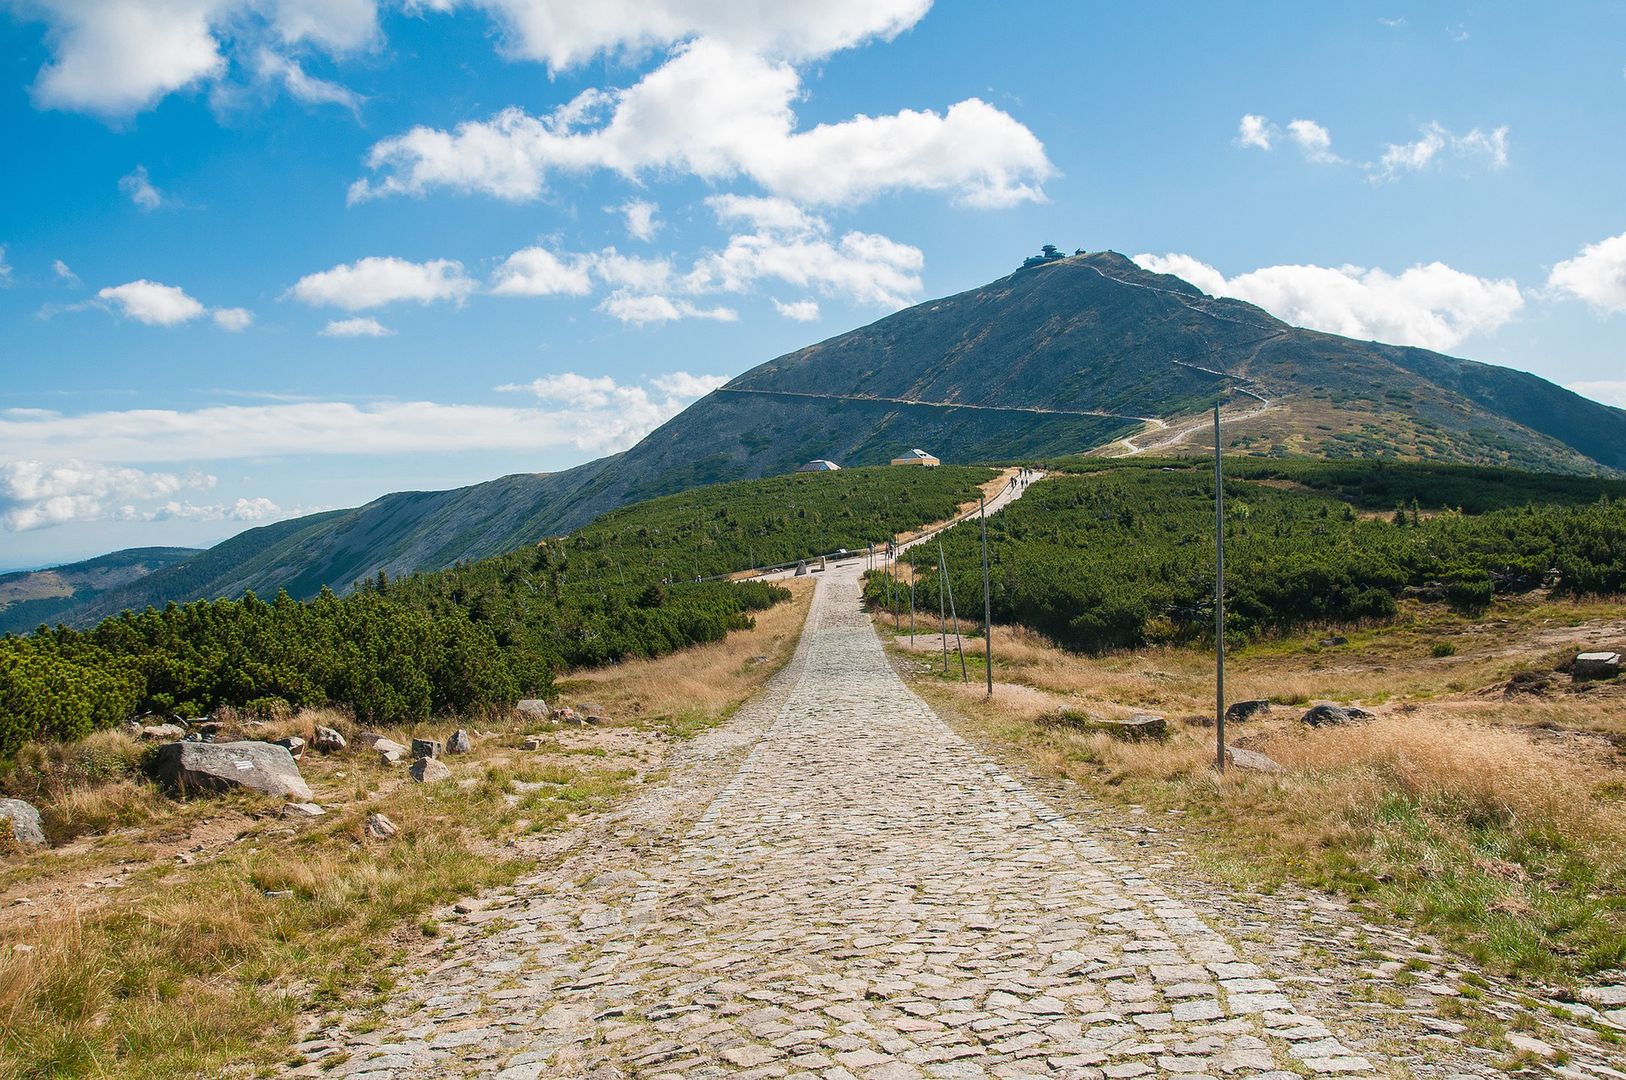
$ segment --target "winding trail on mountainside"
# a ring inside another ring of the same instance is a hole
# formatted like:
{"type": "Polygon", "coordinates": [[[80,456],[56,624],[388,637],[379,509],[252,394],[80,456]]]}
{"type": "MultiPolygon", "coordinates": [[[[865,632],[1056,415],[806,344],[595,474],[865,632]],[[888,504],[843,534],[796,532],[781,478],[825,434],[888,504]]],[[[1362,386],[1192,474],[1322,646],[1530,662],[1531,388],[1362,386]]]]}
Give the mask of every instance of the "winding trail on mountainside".
{"type": "Polygon", "coordinates": [[[730,722],[676,751],[668,775],[564,859],[477,914],[490,933],[465,937],[397,991],[382,1024],[322,1075],[374,1078],[481,1075],[506,1077],[815,1077],[821,1080],[1008,1077],[1259,1076],[1289,1080],[1300,1070],[1368,1077],[1376,1065],[1253,964],[1197,912],[971,747],[900,680],[859,601],[860,567],[848,564],[822,577],[794,660],[730,722]]]}

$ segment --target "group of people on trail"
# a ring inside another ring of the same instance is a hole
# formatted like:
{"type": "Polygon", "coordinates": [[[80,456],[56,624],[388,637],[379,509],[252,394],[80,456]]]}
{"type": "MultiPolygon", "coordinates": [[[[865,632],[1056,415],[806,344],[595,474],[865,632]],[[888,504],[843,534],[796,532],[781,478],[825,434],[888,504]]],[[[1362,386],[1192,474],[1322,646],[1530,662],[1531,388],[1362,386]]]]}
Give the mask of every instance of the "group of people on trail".
{"type": "Polygon", "coordinates": [[[1015,492],[1026,488],[1036,477],[1034,470],[1022,466],[1010,479],[1007,486],[1007,490],[1015,492]]]}

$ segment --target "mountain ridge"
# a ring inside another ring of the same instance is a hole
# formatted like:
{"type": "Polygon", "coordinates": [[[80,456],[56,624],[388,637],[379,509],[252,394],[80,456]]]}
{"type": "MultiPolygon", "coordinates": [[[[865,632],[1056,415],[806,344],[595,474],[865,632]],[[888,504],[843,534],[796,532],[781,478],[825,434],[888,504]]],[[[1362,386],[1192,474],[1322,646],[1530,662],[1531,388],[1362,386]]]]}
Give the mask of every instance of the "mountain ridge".
{"type": "Polygon", "coordinates": [[[609,509],[704,484],[787,472],[813,457],[860,465],[881,463],[910,446],[926,446],[947,462],[966,463],[1106,450],[1128,437],[1245,395],[1262,400],[1226,428],[1227,450],[1244,453],[1406,458],[1500,465],[1535,471],[1593,474],[1626,471],[1626,411],[1595,403],[1529,374],[1410,347],[1364,342],[1291,326],[1250,303],[1207,295],[1178,277],[1150,272],[1110,250],[1044,262],[973,289],[928,301],[760,364],[703,397],[626,451],[555,473],[517,474],[446,492],[395,492],[358,507],[250,530],[192,559],[100,596],[70,614],[77,623],[162,600],[287,589],[297,597],[375,576],[432,569],[496,553],[578,527],[609,509]]]}

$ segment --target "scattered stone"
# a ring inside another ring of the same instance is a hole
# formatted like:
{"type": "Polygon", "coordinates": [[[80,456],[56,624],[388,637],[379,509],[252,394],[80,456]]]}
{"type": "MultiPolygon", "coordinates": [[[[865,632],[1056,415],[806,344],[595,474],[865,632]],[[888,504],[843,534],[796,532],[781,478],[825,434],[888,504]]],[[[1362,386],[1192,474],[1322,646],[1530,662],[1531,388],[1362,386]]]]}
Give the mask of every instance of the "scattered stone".
{"type": "Polygon", "coordinates": [[[347,742],[341,733],[331,727],[317,726],[314,731],[312,746],[321,753],[332,753],[342,751],[347,748],[347,742]]]}
{"type": "Polygon", "coordinates": [[[289,751],[284,747],[270,743],[249,741],[210,743],[182,741],[161,747],[154,758],[153,771],[158,780],[183,792],[246,789],[274,796],[291,797],[301,801],[311,801],[312,794],[289,751]]]}
{"type": "Polygon", "coordinates": [[[1621,655],[1616,652],[1595,651],[1579,653],[1575,658],[1573,664],[1573,677],[1578,680],[1613,677],[1621,672],[1621,655]]]}
{"type": "Polygon", "coordinates": [[[1540,1039],[1516,1033],[1510,1033],[1505,1036],[1507,1043],[1516,1050],[1546,1059],[1552,1059],[1557,1053],[1554,1047],[1540,1039]]]}
{"type": "Polygon", "coordinates": [[[313,818],[326,815],[325,809],[318,804],[311,802],[295,802],[284,805],[281,816],[289,818],[313,818]]]}
{"type": "Polygon", "coordinates": [[[212,741],[225,731],[226,725],[223,721],[208,720],[193,725],[192,730],[206,741],[212,741]]]}
{"type": "Polygon", "coordinates": [[[1167,722],[1163,716],[1141,712],[1124,719],[1105,719],[1097,722],[1095,726],[1116,738],[1131,740],[1150,739],[1158,739],[1164,737],[1167,731],[1167,722]]]}
{"type": "Polygon", "coordinates": [[[569,707],[561,707],[554,715],[562,722],[582,722],[576,713],[575,710],[569,707]]]}
{"type": "Polygon", "coordinates": [[[377,839],[389,839],[395,837],[398,833],[398,828],[388,817],[381,813],[373,813],[368,816],[365,826],[365,831],[368,836],[377,839]]]}
{"type": "Polygon", "coordinates": [[[411,756],[415,759],[443,757],[444,749],[439,739],[433,739],[413,738],[411,742],[411,756]]]}
{"type": "Polygon", "coordinates": [[[1339,635],[1333,635],[1318,641],[1318,645],[1322,647],[1332,647],[1341,646],[1347,644],[1347,638],[1339,635]]]}
{"type": "Polygon", "coordinates": [[[141,738],[156,741],[175,741],[184,738],[186,734],[186,730],[183,726],[172,723],[141,726],[139,734],[141,738]]]}
{"type": "Polygon", "coordinates": [[[578,718],[585,722],[595,724],[609,722],[610,718],[607,712],[600,703],[590,702],[578,702],[574,708],[574,712],[578,718]]]}
{"type": "Polygon", "coordinates": [[[35,949],[33,945],[25,943],[17,943],[12,946],[12,952],[15,954],[25,955],[33,953],[35,949]]]}
{"type": "Polygon", "coordinates": [[[413,780],[420,783],[431,783],[445,780],[451,778],[451,771],[444,763],[433,757],[421,757],[416,760],[410,769],[410,775],[413,780]]]}
{"type": "Polygon", "coordinates": [[[296,760],[301,759],[305,749],[306,743],[302,737],[296,736],[288,736],[274,741],[273,745],[280,745],[287,749],[292,757],[296,760]]]}
{"type": "Polygon", "coordinates": [[[464,729],[457,729],[446,742],[446,754],[461,754],[470,752],[472,748],[472,743],[469,733],[464,729]]]}
{"type": "Polygon", "coordinates": [[[1227,723],[1238,723],[1250,720],[1269,711],[1272,703],[1267,699],[1251,699],[1234,702],[1226,708],[1224,716],[1227,723]]]}
{"type": "Polygon", "coordinates": [[[281,890],[267,890],[262,894],[269,899],[278,899],[291,898],[294,894],[292,889],[283,889],[281,890]]]}
{"type": "Polygon", "coordinates": [[[1352,720],[1363,722],[1369,721],[1377,719],[1377,714],[1363,708],[1355,706],[1343,706],[1343,710],[1352,720]]]}
{"type": "Polygon", "coordinates": [[[1285,773],[1285,768],[1265,754],[1239,747],[1227,747],[1226,754],[1228,763],[1238,769],[1271,774],[1285,773]]]}
{"type": "Polygon", "coordinates": [[[537,698],[519,700],[514,708],[521,715],[545,720],[551,718],[552,710],[545,700],[537,698]]]}
{"type": "Polygon", "coordinates": [[[376,751],[381,764],[387,767],[398,765],[403,759],[403,755],[402,750],[393,748],[384,748],[376,751]]]}
{"type": "Polygon", "coordinates": [[[529,751],[540,750],[546,741],[545,737],[538,735],[529,735],[524,738],[522,742],[522,749],[529,751]]]}
{"type": "Polygon", "coordinates": [[[0,822],[9,820],[10,832],[16,844],[26,847],[36,847],[45,845],[47,841],[41,826],[41,818],[37,809],[26,801],[10,798],[0,799],[0,822]]]}

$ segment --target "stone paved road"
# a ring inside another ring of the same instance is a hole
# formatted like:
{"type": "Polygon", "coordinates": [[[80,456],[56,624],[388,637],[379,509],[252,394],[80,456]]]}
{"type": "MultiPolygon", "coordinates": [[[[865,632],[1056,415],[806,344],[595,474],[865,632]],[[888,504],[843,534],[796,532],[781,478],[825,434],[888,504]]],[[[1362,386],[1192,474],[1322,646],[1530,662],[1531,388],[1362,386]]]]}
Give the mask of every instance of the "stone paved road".
{"type": "Polygon", "coordinates": [[[900,681],[857,602],[856,567],[822,580],[797,657],[758,703],[716,734],[718,741],[569,864],[478,914],[488,932],[447,955],[338,1068],[326,1061],[327,1076],[815,1077],[832,1080],[920,1077],[1058,1077],[1371,1075],[1375,1068],[1246,961],[1187,905],[1164,892],[972,749],[900,681]],[[671,823],[668,842],[646,842],[662,820],[671,823]]]}

